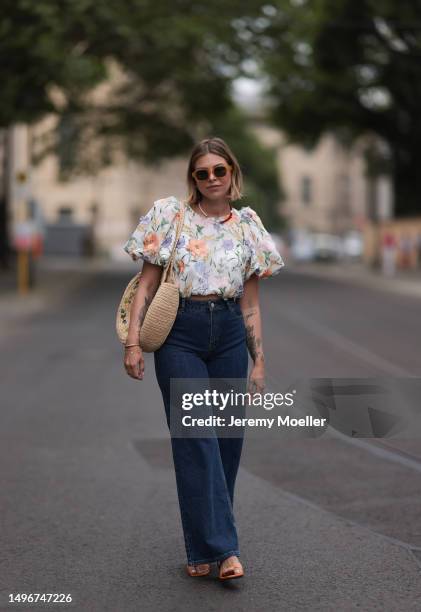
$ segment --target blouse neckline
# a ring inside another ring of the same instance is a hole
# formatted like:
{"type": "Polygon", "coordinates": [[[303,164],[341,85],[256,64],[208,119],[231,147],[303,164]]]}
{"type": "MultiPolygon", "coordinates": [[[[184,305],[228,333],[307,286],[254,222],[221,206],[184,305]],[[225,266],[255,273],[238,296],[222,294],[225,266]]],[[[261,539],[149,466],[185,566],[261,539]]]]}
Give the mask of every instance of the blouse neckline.
{"type": "MultiPolygon", "coordinates": [[[[228,215],[226,214],[219,216],[206,217],[200,214],[193,210],[193,209],[189,203],[186,202],[184,203],[186,207],[191,213],[191,214],[199,219],[203,222],[218,222],[219,224],[219,221],[225,219],[228,215]]],[[[239,212],[233,206],[232,208],[233,216],[234,216],[236,212],[239,212]]]]}

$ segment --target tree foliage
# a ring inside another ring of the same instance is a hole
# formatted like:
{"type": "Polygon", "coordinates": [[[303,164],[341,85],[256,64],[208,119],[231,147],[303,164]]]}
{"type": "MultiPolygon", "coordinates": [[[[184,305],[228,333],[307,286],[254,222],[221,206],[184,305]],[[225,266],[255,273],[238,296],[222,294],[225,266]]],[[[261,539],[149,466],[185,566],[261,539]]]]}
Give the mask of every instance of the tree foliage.
{"type": "Polygon", "coordinates": [[[1,66],[2,95],[0,99],[0,127],[21,121],[31,123],[52,112],[58,117],[58,124],[53,137],[43,136],[34,142],[34,163],[50,152],[58,153],[62,180],[76,172],[93,173],[112,161],[114,152],[125,151],[130,157],[148,164],[157,164],[163,159],[186,153],[198,139],[214,134],[227,139],[245,167],[246,193],[266,221],[273,225],[278,221],[277,205],[281,196],[272,152],[265,150],[247,128],[247,120],[234,106],[231,95],[232,79],[249,74],[246,66],[249,53],[245,24],[252,24],[260,13],[260,1],[248,0],[213,1],[167,0],[61,0],[55,3],[48,0],[3,0],[0,9],[0,54],[10,59],[1,66]],[[101,90],[107,95],[98,95],[101,90]]]}
{"type": "Polygon", "coordinates": [[[397,216],[419,213],[421,200],[421,124],[418,117],[421,104],[421,6],[419,0],[402,0],[397,3],[391,0],[278,0],[270,5],[266,27],[259,37],[254,37],[255,52],[260,56],[263,67],[270,79],[269,93],[273,103],[272,118],[276,124],[286,130],[293,139],[301,143],[314,144],[323,132],[336,130],[351,138],[369,133],[378,135],[388,146],[395,188],[395,203],[397,216]]]}
{"type": "Polygon", "coordinates": [[[149,163],[185,150],[199,135],[212,128],[214,121],[231,108],[230,83],[241,71],[242,44],[237,38],[233,17],[242,5],[239,0],[226,4],[218,0],[213,3],[158,0],[121,0],[117,3],[106,0],[62,0],[58,3],[47,0],[5,0],[0,7],[0,54],[7,60],[1,66],[2,95],[0,99],[0,126],[7,126],[18,121],[32,122],[51,112],[58,113],[62,122],[62,131],[81,143],[82,147],[72,147],[81,156],[86,148],[82,136],[84,132],[91,141],[94,134],[107,137],[107,148],[114,142],[119,146],[124,145],[130,156],[140,158],[149,163]],[[92,94],[94,87],[109,79],[112,66],[119,68],[120,75],[105,100],[95,99],[92,94]]]}

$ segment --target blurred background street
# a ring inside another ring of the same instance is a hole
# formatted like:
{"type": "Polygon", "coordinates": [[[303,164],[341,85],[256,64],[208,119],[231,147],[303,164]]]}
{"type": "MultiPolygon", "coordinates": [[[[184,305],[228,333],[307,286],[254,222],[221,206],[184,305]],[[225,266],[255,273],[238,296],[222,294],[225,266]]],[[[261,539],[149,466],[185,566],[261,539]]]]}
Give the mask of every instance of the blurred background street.
{"type": "Polygon", "coordinates": [[[151,354],[146,356],[146,380],[134,381],[126,375],[114,326],[116,310],[124,287],[139,268],[122,249],[141,216],[160,198],[186,195],[186,161],[195,142],[210,136],[221,136],[235,152],[244,174],[244,197],[233,205],[253,207],[269,230],[286,264],[279,276],[260,282],[268,389],[276,391],[296,380],[382,380],[400,390],[421,380],[420,346],[421,274],[421,9],[418,2],[301,0],[203,2],[76,0],[60,3],[5,0],[0,9],[1,95],[0,100],[0,198],[1,498],[0,610],[14,609],[10,593],[72,593],[73,602],[47,607],[85,611],[184,610],[205,606],[209,610],[382,610],[421,610],[421,447],[419,429],[419,395],[412,396],[413,429],[391,435],[363,431],[333,425],[319,438],[310,431],[247,439],[238,482],[236,513],[246,577],[240,585],[219,585],[213,577],[194,582],[184,572],[184,550],[169,439],[151,354]]]}

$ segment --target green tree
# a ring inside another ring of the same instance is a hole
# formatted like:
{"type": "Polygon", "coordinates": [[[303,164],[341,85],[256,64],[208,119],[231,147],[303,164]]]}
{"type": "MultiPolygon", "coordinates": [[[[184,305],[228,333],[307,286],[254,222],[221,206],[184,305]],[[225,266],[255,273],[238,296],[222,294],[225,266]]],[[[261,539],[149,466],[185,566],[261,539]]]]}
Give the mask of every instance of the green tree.
{"type": "Polygon", "coordinates": [[[269,94],[273,104],[271,116],[276,124],[286,130],[293,140],[313,145],[324,131],[336,131],[350,139],[363,134],[376,134],[387,144],[395,193],[395,210],[397,217],[420,213],[421,193],[421,123],[418,118],[421,101],[421,5],[418,0],[402,0],[398,3],[388,0],[291,0],[277,0],[264,8],[266,22],[264,32],[254,32],[254,47],[270,80],[269,94]]]}
{"type": "Polygon", "coordinates": [[[79,1],[54,3],[43,0],[34,3],[29,0],[3,0],[0,9],[0,53],[3,60],[0,70],[2,86],[2,94],[0,98],[0,126],[5,127],[16,122],[31,122],[40,118],[47,113],[59,110],[51,97],[51,87],[55,86],[64,91],[69,102],[81,98],[82,94],[106,76],[105,67],[100,54],[88,50],[87,45],[88,3],[79,1]]]}
{"type": "Polygon", "coordinates": [[[234,79],[248,73],[243,64],[249,53],[240,14],[250,23],[259,15],[260,2],[238,0],[205,2],[201,0],[121,0],[117,3],[106,0],[36,0],[4,0],[0,7],[0,55],[6,59],[1,65],[0,127],[6,128],[16,122],[34,123],[50,112],[58,117],[58,125],[55,133],[34,141],[34,164],[50,152],[58,153],[62,180],[76,172],[92,173],[113,160],[113,152],[125,150],[128,156],[149,164],[158,164],[162,159],[186,153],[198,138],[220,133],[228,139],[247,167],[247,188],[253,204],[262,212],[264,218],[275,221],[274,206],[278,199],[276,172],[271,155],[255,142],[247,131],[246,121],[235,116],[230,86],[234,79]],[[112,87],[104,98],[95,97],[97,86],[111,83],[112,87]]]}
{"type": "Polygon", "coordinates": [[[121,0],[117,3],[106,0],[62,0],[58,3],[47,0],[3,0],[0,9],[0,54],[9,61],[1,64],[0,128],[19,121],[32,122],[51,112],[60,116],[60,127],[57,141],[52,141],[52,147],[63,146],[67,149],[62,156],[65,169],[81,161],[100,164],[110,158],[110,149],[123,147],[131,157],[140,158],[148,164],[185,151],[205,129],[212,130],[215,119],[233,107],[229,89],[232,80],[242,73],[242,61],[245,52],[243,41],[238,37],[235,21],[236,14],[248,10],[253,15],[253,4],[245,9],[239,0],[227,4],[219,0],[212,2],[177,0],[121,0]],[[105,99],[100,102],[91,94],[97,84],[108,80],[114,66],[119,68],[119,77],[105,99]],[[103,148],[93,157],[87,144],[93,142],[93,136],[103,137],[103,148]]]}

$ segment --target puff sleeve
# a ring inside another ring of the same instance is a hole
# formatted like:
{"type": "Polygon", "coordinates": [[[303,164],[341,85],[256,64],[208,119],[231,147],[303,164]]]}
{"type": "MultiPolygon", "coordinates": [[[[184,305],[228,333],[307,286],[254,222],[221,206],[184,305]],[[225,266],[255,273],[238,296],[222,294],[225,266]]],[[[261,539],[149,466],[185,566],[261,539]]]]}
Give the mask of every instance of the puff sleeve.
{"type": "Polygon", "coordinates": [[[178,201],[174,197],[170,197],[155,201],[151,209],[144,215],[140,217],[138,224],[133,233],[123,247],[133,260],[143,259],[143,260],[156,265],[165,266],[169,258],[173,241],[175,237],[176,216],[179,209],[178,201]]]}
{"type": "Polygon", "coordinates": [[[254,273],[260,278],[266,278],[278,274],[285,264],[275,245],[274,240],[266,229],[257,213],[251,207],[246,207],[242,209],[242,221],[245,225],[245,243],[248,248],[248,259],[246,264],[244,281],[248,280],[254,273]]]}

